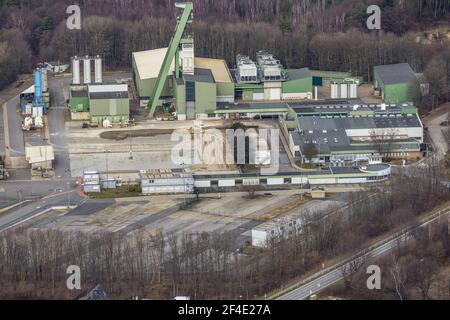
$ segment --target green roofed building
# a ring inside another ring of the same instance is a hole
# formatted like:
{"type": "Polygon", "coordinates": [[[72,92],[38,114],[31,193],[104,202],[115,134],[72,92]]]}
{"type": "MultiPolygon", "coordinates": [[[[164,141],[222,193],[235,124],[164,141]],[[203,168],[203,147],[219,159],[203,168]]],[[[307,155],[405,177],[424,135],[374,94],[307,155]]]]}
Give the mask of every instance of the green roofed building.
{"type": "Polygon", "coordinates": [[[379,90],[382,97],[386,103],[398,103],[415,102],[419,94],[419,86],[418,81],[414,72],[408,63],[397,64],[378,66],[374,67],[374,86],[375,90],[379,90]]]}
{"type": "Polygon", "coordinates": [[[283,100],[304,99],[312,99],[313,86],[312,83],[312,74],[308,68],[303,68],[301,69],[291,69],[286,71],[286,81],[282,83],[282,96],[283,100]]]}
{"type": "Polygon", "coordinates": [[[102,124],[104,120],[108,120],[111,124],[116,123],[125,122],[129,120],[130,110],[130,104],[127,84],[89,84],[87,85],[71,86],[70,90],[69,105],[72,120],[90,120],[91,123],[102,124]]]}

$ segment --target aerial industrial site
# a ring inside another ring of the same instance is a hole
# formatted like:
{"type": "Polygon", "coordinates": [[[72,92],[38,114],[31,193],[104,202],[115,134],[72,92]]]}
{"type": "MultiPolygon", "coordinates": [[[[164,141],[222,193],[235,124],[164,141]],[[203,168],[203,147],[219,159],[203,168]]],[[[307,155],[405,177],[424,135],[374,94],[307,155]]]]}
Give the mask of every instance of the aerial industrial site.
{"type": "Polygon", "coordinates": [[[409,299],[450,299],[444,285],[448,285],[449,239],[444,236],[450,211],[449,102],[450,75],[449,58],[450,27],[447,21],[437,35],[414,39],[415,46],[435,47],[444,71],[439,83],[440,93],[429,69],[413,58],[383,59],[364,65],[364,73],[337,65],[322,69],[318,63],[292,63],[283,52],[263,45],[236,50],[225,57],[204,50],[206,41],[196,27],[196,2],[170,4],[172,27],[159,45],[144,43],[127,55],[127,67],[114,65],[111,57],[94,46],[70,51],[63,62],[33,58],[32,72],[25,73],[0,91],[0,259],[2,298],[62,299],[213,300],[272,300],[409,299]],[[384,280],[382,294],[366,287],[366,270],[371,264],[388,268],[396,251],[401,251],[397,264],[407,260],[402,271],[413,279],[414,270],[406,268],[417,263],[435,276],[427,290],[405,284],[398,290],[402,275],[384,280]],[[430,253],[423,258],[413,246],[425,241],[417,230],[425,230],[434,244],[439,243],[439,260],[430,253]],[[82,274],[82,289],[66,288],[67,267],[76,265],[82,274]],[[6,258],[13,242],[21,246],[20,268],[6,258]],[[54,255],[59,262],[55,268],[47,258],[54,255]],[[41,250],[38,262],[32,250],[41,250]]]}

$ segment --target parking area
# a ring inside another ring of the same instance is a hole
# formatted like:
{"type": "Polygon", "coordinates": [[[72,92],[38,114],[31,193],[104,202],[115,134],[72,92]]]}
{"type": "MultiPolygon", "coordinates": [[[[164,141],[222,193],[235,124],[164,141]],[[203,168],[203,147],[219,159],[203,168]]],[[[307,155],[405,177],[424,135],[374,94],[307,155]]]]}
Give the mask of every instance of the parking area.
{"type": "Polygon", "coordinates": [[[129,235],[140,232],[146,235],[151,235],[161,231],[167,234],[171,233],[182,234],[195,234],[205,232],[233,232],[240,244],[250,239],[250,229],[271,219],[282,219],[293,215],[297,216],[313,212],[329,210],[346,205],[346,201],[338,195],[324,200],[312,200],[301,196],[298,190],[276,191],[269,193],[258,193],[253,199],[246,193],[207,194],[202,196],[200,202],[188,207],[180,206],[187,200],[180,196],[157,196],[110,200],[90,200],[78,208],[72,211],[54,211],[29,223],[28,227],[40,229],[56,229],[66,232],[119,232],[129,235]]]}

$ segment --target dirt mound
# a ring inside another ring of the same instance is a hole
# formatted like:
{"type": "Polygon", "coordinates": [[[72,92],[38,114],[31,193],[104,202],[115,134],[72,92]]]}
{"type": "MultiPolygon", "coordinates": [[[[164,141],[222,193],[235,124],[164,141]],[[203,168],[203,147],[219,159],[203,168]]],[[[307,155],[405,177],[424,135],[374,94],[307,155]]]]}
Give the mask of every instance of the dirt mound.
{"type": "Polygon", "coordinates": [[[159,135],[170,134],[172,134],[173,130],[171,129],[139,129],[141,130],[124,131],[126,130],[120,131],[107,131],[100,134],[100,137],[103,139],[114,140],[118,141],[125,140],[128,138],[145,137],[151,137],[159,135]]]}

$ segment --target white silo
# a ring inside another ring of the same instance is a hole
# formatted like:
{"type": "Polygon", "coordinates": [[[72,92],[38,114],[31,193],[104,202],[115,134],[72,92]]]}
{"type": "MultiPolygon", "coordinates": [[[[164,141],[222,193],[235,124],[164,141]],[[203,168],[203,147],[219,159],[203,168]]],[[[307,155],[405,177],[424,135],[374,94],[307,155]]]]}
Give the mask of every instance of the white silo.
{"type": "Polygon", "coordinates": [[[90,84],[91,82],[91,59],[87,56],[86,56],[83,61],[84,61],[84,84],[90,84]]]}
{"type": "Polygon", "coordinates": [[[351,84],[349,85],[349,89],[350,95],[349,93],[349,98],[357,98],[358,96],[357,84],[351,84]]]}
{"type": "Polygon", "coordinates": [[[347,84],[341,84],[340,89],[341,89],[340,96],[341,99],[346,99],[348,96],[348,88],[347,84]]]}
{"type": "Polygon", "coordinates": [[[72,60],[72,78],[73,76],[72,83],[75,84],[80,84],[80,60],[75,56],[72,60]]]}
{"type": "Polygon", "coordinates": [[[102,59],[99,57],[101,56],[96,56],[95,61],[95,83],[101,83],[103,82],[102,69],[102,59]]]}
{"type": "Polygon", "coordinates": [[[331,99],[337,99],[339,98],[338,85],[339,84],[331,84],[331,99]]]}

